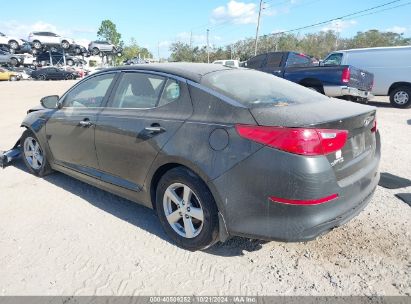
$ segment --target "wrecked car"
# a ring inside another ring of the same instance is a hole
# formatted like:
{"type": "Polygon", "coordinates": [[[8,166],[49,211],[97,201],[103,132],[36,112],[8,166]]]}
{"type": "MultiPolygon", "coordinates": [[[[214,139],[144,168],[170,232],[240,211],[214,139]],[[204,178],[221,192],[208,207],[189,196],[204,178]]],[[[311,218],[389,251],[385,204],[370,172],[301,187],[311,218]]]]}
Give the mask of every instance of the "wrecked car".
{"type": "MultiPolygon", "coordinates": [[[[343,224],[358,214],[370,200],[379,181],[380,139],[376,121],[376,108],[333,99],[293,83],[259,71],[209,64],[173,63],[111,68],[100,71],[83,79],[61,96],[50,96],[42,98],[40,107],[30,110],[22,125],[25,129],[19,145],[24,163],[33,174],[41,177],[56,170],[155,210],[166,233],[177,245],[190,250],[200,250],[233,236],[286,241],[303,241],[310,240],[343,224]]],[[[12,149],[2,161],[6,163],[14,157],[12,149]]]]}

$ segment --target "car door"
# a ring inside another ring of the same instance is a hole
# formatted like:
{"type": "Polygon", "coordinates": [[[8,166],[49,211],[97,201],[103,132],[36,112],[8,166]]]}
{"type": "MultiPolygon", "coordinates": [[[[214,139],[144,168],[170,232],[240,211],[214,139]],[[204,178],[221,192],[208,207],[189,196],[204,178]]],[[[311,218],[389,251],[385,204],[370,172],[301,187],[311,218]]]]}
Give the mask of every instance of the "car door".
{"type": "Polygon", "coordinates": [[[147,72],[124,72],[118,81],[115,90],[112,94],[106,108],[100,113],[96,124],[95,141],[96,149],[103,180],[129,190],[139,191],[142,187],[149,168],[161,149],[172,137],[185,120],[192,114],[192,106],[187,86],[184,80],[179,80],[147,72]]]}
{"type": "Polygon", "coordinates": [[[118,73],[112,72],[94,76],[81,82],[65,94],[61,99],[62,107],[54,113],[46,123],[46,133],[51,153],[55,162],[59,164],[92,176],[98,176],[98,164],[95,151],[94,138],[95,126],[97,114],[101,109],[113,85],[115,77],[118,73]]]}

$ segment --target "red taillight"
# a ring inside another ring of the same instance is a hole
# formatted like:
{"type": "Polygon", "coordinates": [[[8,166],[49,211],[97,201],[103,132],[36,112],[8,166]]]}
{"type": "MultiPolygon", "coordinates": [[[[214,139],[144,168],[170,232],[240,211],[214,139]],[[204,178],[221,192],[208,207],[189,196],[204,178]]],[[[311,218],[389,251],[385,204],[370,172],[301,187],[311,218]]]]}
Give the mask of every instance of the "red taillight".
{"type": "Polygon", "coordinates": [[[373,132],[373,133],[377,131],[377,118],[376,117],[374,118],[373,127],[371,128],[371,132],[373,132]]]}
{"type": "Polygon", "coordinates": [[[294,128],[273,127],[249,125],[236,125],[236,130],[240,136],[281,150],[296,154],[312,156],[319,155],[325,155],[339,150],[345,145],[349,131],[344,130],[324,129],[294,128]]]}
{"type": "Polygon", "coordinates": [[[326,197],[317,199],[305,200],[298,200],[288,199],[271,196],[269,198],[271,201],[285,204],[298,205],[316,205],[328,202],[338,198],[338,194],[333,194],[326,197]]]}
{"type": "Polygon", "coordinates": [[[342,75],[342,79],[341,79],[343,83],[348,83],[350,80],[350,69],[347,67],[343,69],[342,75]]]}

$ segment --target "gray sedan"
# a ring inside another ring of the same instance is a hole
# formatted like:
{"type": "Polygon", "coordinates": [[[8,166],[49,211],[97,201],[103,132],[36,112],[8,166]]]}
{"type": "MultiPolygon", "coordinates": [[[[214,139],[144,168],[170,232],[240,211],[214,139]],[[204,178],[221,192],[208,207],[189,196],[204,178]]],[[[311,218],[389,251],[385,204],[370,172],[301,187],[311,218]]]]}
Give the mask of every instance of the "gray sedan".
{"type": "Polygon", "coordinates": [[[379,181],[380,139],[376,123],[376,110],[372,107],[330,98],[296,84],[259,71],[226,67],[221,65],[180,63],[144,65],[106,69],[89,76],[75,85],[61,97],[51,96],[42,99],[43,108],[32,109],[21,125],[27,128],[21,138],[24,162],[32,173],[43,176],[56,170],[146,206],[155,210],[166,233],[179,246],[191,250],[203,249],[233,236],[290,241],[310,240],[343,224],[360,212],[370,200],[379,181]]]}

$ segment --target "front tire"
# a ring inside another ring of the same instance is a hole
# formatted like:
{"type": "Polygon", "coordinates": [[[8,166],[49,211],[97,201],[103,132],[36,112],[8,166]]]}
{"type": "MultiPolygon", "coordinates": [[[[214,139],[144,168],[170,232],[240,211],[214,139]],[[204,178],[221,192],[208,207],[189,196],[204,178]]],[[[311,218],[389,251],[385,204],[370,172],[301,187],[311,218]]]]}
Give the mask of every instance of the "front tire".
{"type": "Polygon", "coordinates": [[[37,138],[33,132],[27,129],[23,134],[20,140],[20,144],[22,148],[23,153],[22,157],[25,164],[31,173],[37,176],[41,177],[51,173],[52,171],[50,166],[46,155],[37,138]]]}
{"type": "Polygon", "coordinates": [[[42,43],[41,45],[40,41],[34,41],[33,43],[33,47],[38,50],[40,50],[42,47],[42,43]]]}
{"type": "Polygon", "coordinates": [[[11,58],[10,60],[10,64],[13,66],[17,66],[18,64],[18,60],[15,58],[11,58]]]}
{"type": "Polygon", "coordinates": [[[400,87],[396,88],[390,92],[390,102],[393,107],[400,108],[410,108],[411,106],[411,87],[405,86],[400,87]]]}
{"type": "Polygon", "coordinates": [[[156,208],[162,227],[170,238],[180,247],[193,251],[198,250],[203,250],[215,244],[218,240],[218,211],[213,197],[207,186],[197,175],[187,168],[181,167],[177,167],[165,173],[160,180],[157,186],[156,197],[156,208]]]}
{"type": "Polygon", "coordinates": [[[62,48],[66,50],[70,48],[70,43],[68,41],[64,40],[61,44],[62,48]]]}
{"type": "Polygon", "coordinates": [[[92,50],[93,55],[95,55],[95,56],[99,54],[100,52],[100,50],[96,47],[95,46],[92,50]]]}

